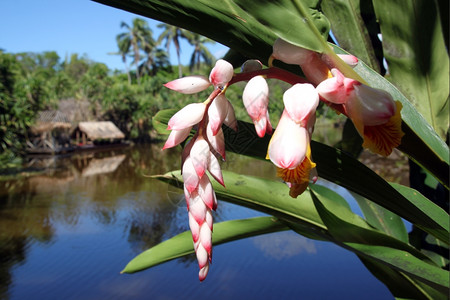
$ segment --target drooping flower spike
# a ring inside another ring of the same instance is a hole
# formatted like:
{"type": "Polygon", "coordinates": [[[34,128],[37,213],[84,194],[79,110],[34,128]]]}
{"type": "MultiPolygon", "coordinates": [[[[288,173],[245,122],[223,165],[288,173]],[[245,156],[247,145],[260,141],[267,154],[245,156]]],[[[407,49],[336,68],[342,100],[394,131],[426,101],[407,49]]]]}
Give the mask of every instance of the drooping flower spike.
{"type": "Polygon", "coordinates": [[[203,76],[188,76],[170,82],[164,85],[173,90],[186,94],[190,94],[202,91],[212,85],[215,89],[204,103],[193,103],[189,104],[172,116],[168,123],[168,130],[172,130],[165,144],[163,149],[174,147],[186,139],[194,126],[198,127],[198,131],[185,147],[182,156],[182,175],[184,183],[184,192],[188,209],[189,223],[199,267],[199,280],[203,281],[207,276],[212,256],[212,241],[213,219],[212,212],[217,206],[217,200],[208,175],[224,186],[220,165],[215,155],[218,154],[225,158],[225,146],[221,125],[226,121],[230,123],[235,122],[234,110],[230,109],[231,105],[223,93],[228,83],[233,76],[233,66],[224,60],[219,60],[211,71],[209,79],[203,76]]]}

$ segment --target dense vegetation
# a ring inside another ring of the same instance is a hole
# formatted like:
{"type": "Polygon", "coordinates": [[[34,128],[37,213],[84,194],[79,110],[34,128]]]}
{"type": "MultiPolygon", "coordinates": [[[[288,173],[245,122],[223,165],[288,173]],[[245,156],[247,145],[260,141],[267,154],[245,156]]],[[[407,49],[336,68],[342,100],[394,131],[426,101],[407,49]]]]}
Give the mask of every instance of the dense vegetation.
{"type": "Polygon", "coordinates": [[[76,114],[75,121],[96,120],[111,120],[125,133],[127,138],[141,141],[148,140],[152,116],[160,109],[181,106],[181,98],[165,90],[163,83],[178,77],[178,67],[171,67],[167,50],[160,47],[164,45],[167,49],[172,41],[179,49],[179,38],[187,39],[194,47],[190,66],[179,66],[181,73],[196,72],[207,72],[208,68],[213,62],[213,58],[204,44],[211,41],[198,35],[173,26],[163,24],[165,29],[156,42],[146,21],[142,19],[134,19],[131,25],[121,23],[124,32],[117,35],[118,52],[113,54],[121,55],[126,71],[110,70],[105,64],[92,61],[88,57],[75,54],[63,59],[54,51],[39,53],[8,53],[0,49],[0,165],[6,167],[19,162],[21,157],[25,154],[25,147],[30,128],[36,120],[37,112],[44,110],[58,110],[71,114],[76,114]]]}
{"type": "MultiPolygon", "coordinates": [[[[163,31],[156,40],[146,21],[137,17],[130,26],[122,21],[121,26],[125,31],[117,35],[118,51],[113,54],[121,56],[125,66],[125,71],[111,70],[103,63],[92,61],[88,57],[75,54],[63,59],[54,51],[39,53],[10,53],[0,50],[0,163],[3,168],[19,163],[25,152],[25,148],[30,128],[36,120],[37,112],[45,110],[58,110],[71,115],[73,122],[91,120],[109,120],[115,123],[125,134],[127,138],[142,142],[150,140],[151,118],[159,110],[169,108],[181,108],[188,101],[202,101],[203,94],[199,94],[186,98],[165,88],[163,84],[178,77],[193,73],[207,75],[215,59],[205,46],[212,41],[198,34],[167,24],[159,24],[163,31]],[[189,65],[183,66],[179,59],[180,39],[185,39],[191,44],[193,49],[189,65]],[[179,66],[171,66],[168,51],[171,44],[175,45],[179,66]]],[[[241,90],[245,84],[236,84],[227,94],[236,109],[237,116],[241,119],[247,119],[241,99],[241,90]]],[[[271,97],[281,99],[283,91],[288,87],[279,82],[275,81],[271,83],[271,97]]],[[[275,123],[282,109],[282,101],[270,101],[275,123]]]]}

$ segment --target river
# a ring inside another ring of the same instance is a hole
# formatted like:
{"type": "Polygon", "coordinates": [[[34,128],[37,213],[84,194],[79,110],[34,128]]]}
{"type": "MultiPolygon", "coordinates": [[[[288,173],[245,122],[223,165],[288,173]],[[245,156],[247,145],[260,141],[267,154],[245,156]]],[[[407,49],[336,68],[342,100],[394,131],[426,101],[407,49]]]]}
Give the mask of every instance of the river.
{"type": "MultiPolygon", "coordinates": [[[[152,246],[188,229],[187,213],[181,190],[147,177],[180,168],[179,149],[160,151],[161,145],[151,144],[103,152],[79,154],[61,157],[36,158],[28,162],[30,167],[46,169],[43,173],[0,182],[0,299],[230,299],[393,299],[388,289],[367,270],[354,254],[331,243],[312,240],[289,231],[248,238],[215,247],[213,262],[207,279],[200,284],[197,277],[198,266],[194,255],[174,260],[147,270],[129,275],[119,273],[133,257],[152,246]]],[[[275,171],[272,164],[228,154],[228,159],[223,168],[248,174],[273,178],[275,171]]],[[[265,214],[219,200],[218,211],[214,214],[216,222],[264,215],[265,214]]]]}

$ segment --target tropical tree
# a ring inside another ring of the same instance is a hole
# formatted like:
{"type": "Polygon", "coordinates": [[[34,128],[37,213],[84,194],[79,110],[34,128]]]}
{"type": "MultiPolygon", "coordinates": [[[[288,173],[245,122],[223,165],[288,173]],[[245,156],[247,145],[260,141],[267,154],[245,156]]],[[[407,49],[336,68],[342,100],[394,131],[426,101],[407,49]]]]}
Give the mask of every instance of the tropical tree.
{"type": "Polygon", "coordinates": [[[209,49],[204,44],[209,43],[215,44],[215,41],[214,41],[201,35],[197,33],[192,32],[189,36],[188,42],[195,48],[191,56],[190,61],[189,67],[191,72],[195,70],[193,69],[199,70],[201,61],[202,59],[209,66],[211,66],[214,60],[214,56],[210,53],[209,49]]]}
{"type": "Polygon", "coordinates": [[[172,42],[176,50],[177,59],[178,63],[178,69],[179,77],[182,78],[182,67],[180,59],[181,48],[180,45],[180,39],[184,39],[189,40],[189,34],[186,30],[176,26],[164,23],[158,24],[158,28],[162,28],[163,30],[159,36],[157,42],[159,44],[165,41],[165,47],[167,52],[169,52],[172,42]]]}
{"type": "Polygon", "coordinates": [[[170,67],[170,62],[168,53],[164,50],[160,48],[152,47],[144,48],[144,56],[143,61],[139,67],[140,74],[146,74],[154,76],[158,71],[158,70],[168,68],[170,67]]]}
{"type": "Polygon", "coordinates": [[[136,76],[138,84],[140,83],[140,77],[139,65],[142,57],[141,50],[146,49],[150,49],[155,47],[155,42],[152,35],[153,34],[147,22],[144,19],[134,18],[131,26],[124,22],[121,22],[121,28],[125,28],[126,31],[116,36],[120,54],[125,64],[126,60],[126,55],[131,52],[133,57],[133,63],[136,67],[136,76]]]}

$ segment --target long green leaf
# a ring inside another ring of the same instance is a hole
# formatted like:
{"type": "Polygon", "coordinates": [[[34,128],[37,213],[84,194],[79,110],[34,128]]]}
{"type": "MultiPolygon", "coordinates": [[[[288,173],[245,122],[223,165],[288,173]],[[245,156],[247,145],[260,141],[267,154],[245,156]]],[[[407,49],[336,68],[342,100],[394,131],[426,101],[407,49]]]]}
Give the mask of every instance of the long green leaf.
{"type": "MultiPolygon", "coordinates": [[[[191,233],[186,231],[171,238],[145,251],[134,258],[127,264],[122,273],[134,273],[183,256],[190,254],[194,252],[191,233]]],[[[272,217],[258,217],[249,219],[235,220],[218,223],[214,225],[213,244],[216,245],[240,239],[263,234],[288,230],[288,227],[283,223],[278,221],[272,217]]]]}
{"type": "Polygon", "coordinates": [[[336,192],[324,187],[316,185],[310,185],[310,192],[315,206],[322,220],[327,227],[329,233],[336,243],[357,243],[378,246],[384,246],[405,251],[421,260],[425,261],[436,266],[432,260],[409,244],[388,235],[367,225],[367,223],[357,215],[350,211],[345,211],[334,208],[329,205],[324,205],[325,201],[328,203],[330,199],[336,199],[340,197],[336,192]]]}
{"type": "Polygon", "coordinates": [[[349,248],[353,249],[353,251],[365,257],[368,257],[380,262],[386,263],[391,267],[404,273],[432,287],[447,296],[449,292],[449,272],[425,262],[415,257],[404,251],[383,246],[372,246],[356,243],[343,243],[349,248]]]}
{"type": "Polygon", "coordinates": [[[365,218],[369,224],[391,236],[392,236],[408,244],[408,234],[405,226],[402,219],[396,214],[378,205],[373,202],[366,199],[357,194],[353,193],[353,196],[357,202],[363,213],[365,218]]]}
{"type": "Polygon", "coordinates": [[[389,71],[393,82],[412,102],[417,109],[433,127],[443,140],[445,139],[449,126],[449,88],[450,82],[449,57],[445,43],[440,19],[439,10],[435,1],[423,0],[404,0],[400,1],[376,0],[373,3],[383,38],[383,51],[389,66],[389,71]]]}
{"type": "Polygon", "coordinates": [[[186,29],[195,32],[212,39],[235,50],[248,57],[258,59],[265,62],[272,52],[272,45],[277,37],[271,30],[264,26],[243,10],[231,0],[217,1],[167,0],[94,0],[94,1],[125,10],[186,29]]]}
{"type": "Polygon", "coordinates": [[[438,266],[429,258],[408,244],[399,241],[383,234],[377,231],[357,226],[352,220],[352,216],[346,216],[346,220],[338,216],[335,211],[328,208],[322,203],[323,199],[331,196],[319,188],[312,186],[311,193],[315,205],[330,234],[335,240],[335,242],[364,257],[368,257],[388,266],[405,273],[422,282],[433,287],[443,293],[448,293],[449,277],[449,272],[442,269],[438,266]]]}
{"type": "Polygon", "coordinates": [[[246,11],[261,23],[272,30],[276,35],[293,44],[318,52],[322,52],[327,51],[326,39],[328,35],[330,24],[323,14],[319,10],[319,0],[266,0],[256,1],[234,0],[242,9],[246,11]]]}
{"type": "Polygon", "coordinates": [[[415,280],[409,276],[393,268],[391,268],[373,259],[366,256],[358,255],[359,258],[369,271],[377,278],[386,285],[396,299],[447,299],[446,295],[437,291],[429,286],[415,280]]]}
{"type": "Polygon", "coordinates": [[[326,16],[330,21],[332,31],[340,46],[344,49],[350,52],[379,73],[380,67],[374,51],[368,30],[361,14],[361,9],[360,5],[369,5],[370,2],[362,2],[358,0],[326,0],[322,2],[321,6],[326,16]]]}
{"type": "MultiPolygon", "coordinates": [[[[285,185],[281,183],[250,176],[239,175],[231,172],[223,171],[224,179],[228,187],[226,189],[213,181],[213,185],[219,198],[275,215],[284,221],[290,223],[297,223],[302,225],[302,230],[311,234],[313,238],[317,237],[334,242],[360,255],[364,255],[371,258],[376,257],[377,261],[388,266],[392,266],[392,258],[388,257],[386,261],[370,252],[358,246],[370,245],[374,247],[384,246],[389,255],[399,254],[414,257],[420,262],[427,261],[418,265],[418,272],[422,272],[426,264],[434,265],[432,260],[408,244],[373,229],[358,216],[352,213],[344,199],[329,189],[318,185],[313,187],[320,197],[320,206],[306,192],[297,199],[291,199],[285,194],[280,193],[280,189],[285,185]],[[322,226],[322,220],[327,222],[327,227],[322,226]],[[356,247],[351,243],[357,243],[356,247]],[[319,215],[321,219],[317,219],[319,215]]],[[[156,178],[167,181],[178,186],[177,180],[182,180],[181,172],[177,171],[156,178]]],[[[411,273],[418,278],[423,279],[421,274],[415,274],[412,266],[403,266],[402,263],[408,263],[410,259],[399,262],[394,268],[411,273]]],[[[440,286],[441,278],[435,282],[433,278],[431,285],[440,286]]],[[[427,277],[436,269],[427,268],[427,277]]],[[[442,275],[437,270],[438,275],[442,275]]]]}

